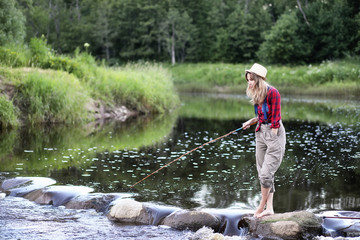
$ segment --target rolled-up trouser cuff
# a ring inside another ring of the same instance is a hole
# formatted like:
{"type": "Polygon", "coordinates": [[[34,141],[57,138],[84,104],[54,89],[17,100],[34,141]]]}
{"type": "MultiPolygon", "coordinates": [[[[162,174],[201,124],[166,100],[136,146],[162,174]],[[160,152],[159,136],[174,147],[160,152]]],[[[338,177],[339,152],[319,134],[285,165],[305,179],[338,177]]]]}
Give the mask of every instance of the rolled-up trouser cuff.
{"type": "Polygon", "coordinates": [[[260,177],[260,182],[263,187],[266,188],[271,188],[273,185],[273,181],[269,179],[261,179],[260,177]]]}
{"type": "Polygon", "coordinates": [[[274,183],[272,179],[266,179],[260,178],[260,183],[263,188],[271,188],[270,190],[270,194],[271,193],[275,192],[274,183]]]}

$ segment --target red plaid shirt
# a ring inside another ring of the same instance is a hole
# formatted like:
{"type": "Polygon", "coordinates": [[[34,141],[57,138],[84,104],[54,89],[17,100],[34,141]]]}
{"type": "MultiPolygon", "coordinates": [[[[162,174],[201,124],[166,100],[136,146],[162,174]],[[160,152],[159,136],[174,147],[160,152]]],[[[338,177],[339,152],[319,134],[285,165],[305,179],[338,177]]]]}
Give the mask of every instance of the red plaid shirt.
{"type": "Polygon", "coordinates": [[[262,110],[262,106],[257,106],[258,114],[257,119],[258,117],[258,127],[256,128],[256,132],[259,131],[262,123],[271,123],[270,129],[271,128],[279,128],[280,126],[281,114],[281,99],[279,91],[273,87],[270,87],[267,94],[266,100],[269,111],[267,114],[267,121],[264,120],[264,115],[262,110]]]}

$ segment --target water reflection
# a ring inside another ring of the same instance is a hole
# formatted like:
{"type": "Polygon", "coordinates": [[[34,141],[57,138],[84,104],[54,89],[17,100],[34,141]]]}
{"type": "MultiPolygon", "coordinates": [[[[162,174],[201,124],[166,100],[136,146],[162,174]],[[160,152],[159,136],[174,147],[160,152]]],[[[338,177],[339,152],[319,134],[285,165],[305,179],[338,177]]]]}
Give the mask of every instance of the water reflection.
{"type": "MultiPolygon", "coordinates": [[[[256,176],[254,130],[241,131],[197,150],[171,165],[140,184],[134,189],[128,188],[134,183],[195,147],[225,134],[241,126],[244,121],[253,116],[253,109],[244,96],[197,96],[183,96],[184,106],[176,112],[166,115],[149,118],[140,118],[125,122],[112,122],[98,126],[52,126],[33,128],[24,128],[16,132],[8,132],[2,133],[0,144],[0,175],[11,176],[33,176],[50,177],[56,180],[58,184],[67,184],[88,186],[99,192],[120,192],[137,191],[137,201],[150,201],[167,204],[183,208],[229,208],[254,209],[260,200],[259,191],[259,183],[256,176]]],[[[358,102],[324,101],[303,101],[291,98],[283,98],[283,114],[284,124],[287,131],[287,151],[276,178],[277,190],[274,201],[275,211],[281,212],[305,209],[317,210],[324,209],[360,210],[360,191],[358,187],[360,183],[359,114],[358,102]]]]}

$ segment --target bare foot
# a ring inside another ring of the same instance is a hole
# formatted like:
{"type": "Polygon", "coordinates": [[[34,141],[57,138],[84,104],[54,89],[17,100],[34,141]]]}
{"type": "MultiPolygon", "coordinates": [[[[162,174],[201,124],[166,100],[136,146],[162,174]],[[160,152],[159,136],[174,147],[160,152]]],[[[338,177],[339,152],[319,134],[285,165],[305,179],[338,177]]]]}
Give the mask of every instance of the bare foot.
{"type": "Polygon", "coordinates": [[[255,217],[260,218],[264,216],[274,215],[274,211],[273,210],[269,210],[267,209],[263,211],[255,217]]]}
{"type": "Polygon", "coordinates": [[[258,218],[260,214],[264,211],[264,208],[258,207],[259,208],[255,211],[254,216],[254,217],[258,218]]]}

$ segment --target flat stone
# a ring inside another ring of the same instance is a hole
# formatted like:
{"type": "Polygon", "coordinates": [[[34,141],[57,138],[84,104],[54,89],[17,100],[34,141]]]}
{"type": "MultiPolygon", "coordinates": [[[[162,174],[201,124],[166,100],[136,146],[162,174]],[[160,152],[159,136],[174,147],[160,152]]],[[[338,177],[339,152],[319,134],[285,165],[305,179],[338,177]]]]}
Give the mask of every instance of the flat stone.
{"type": "Polygon", "coordinates": [[[36,190],[26,194],[23,197],[31,201],[33,201],[39,204],[48,204],[56,206],[64,205],[65,204],[75,197],[82,194],[86,194],[92,191],[93,191],[93,189],[88,187],[80,186],[51,186],[45,188],[36,190]]]}
{"type": "Polygon", "coordinates": [[[52,179],[44,177],[15,177],[17,178],[8,179],[4,180],[0,186],[0,191],[5,192],[10,196],[14,196],[21,197],[30,192],[36,190],[52,185],[56,183],[56,181],[52,179]]]}
{"type": "Polygon", "coordinates": [[[194,211],[180,210],[174,212],[168,216],[164,218],[163,224],[174,228],[182,230],[187,229],[193,230],[195,231],[205,226],[209,227],[213,229],[219,229],[221,223],[220,220],[213,215],[209,213],[200,211],[194,211]]]}

